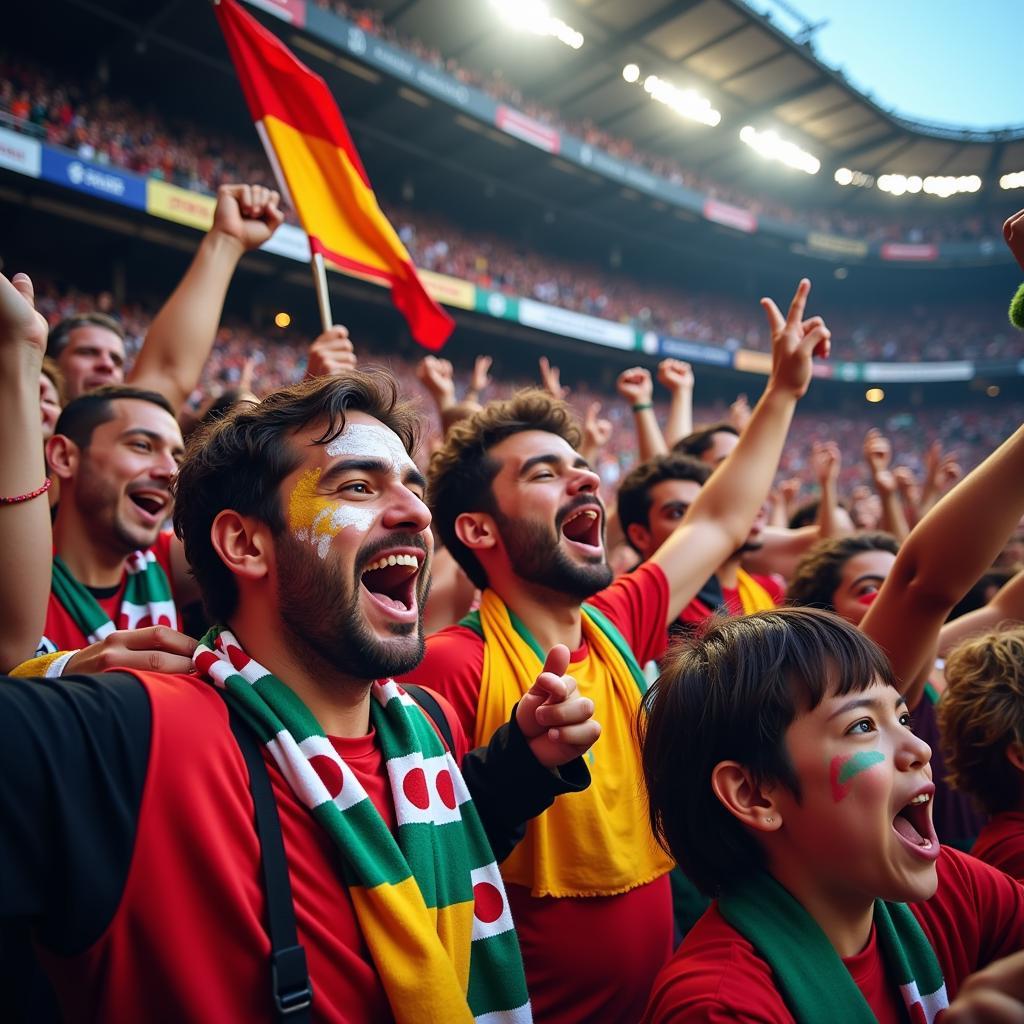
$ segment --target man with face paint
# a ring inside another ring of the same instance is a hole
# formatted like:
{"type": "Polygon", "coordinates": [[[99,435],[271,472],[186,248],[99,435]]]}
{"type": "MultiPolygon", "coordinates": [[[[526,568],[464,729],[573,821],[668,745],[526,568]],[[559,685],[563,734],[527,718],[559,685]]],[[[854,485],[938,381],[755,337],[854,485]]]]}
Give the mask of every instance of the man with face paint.
{"type": "Polygon", "coordinates": [[[592,785],[587,793],[561,800],[528,826],[526,839],[502,866],[521,940],[531,994],[538,1017],[546,1021],[636,1021],[655,974],[671,953],[673,926],[668,874],[673,863],[653,843],[640,794],[640,770],[634,730],[638,702],[646,685],[639,666],[663,653],[668,627],[716,568],[742,544],[772,481],[796,402],[810,384],[813,352],[827,352],[829,332],[820,317],[803,317],[810,282],[803,280],[785,317],[769,299],[762,300],[772,332],[773,371],[749,426],[728,460],[704,487],[674,531],[647,563],[613,583],[603,547],[605,509],[598,495],[598,477],[576,451],[581,438],[567,406],[544,393],[530,392],[492,405],[452,429],[430,466],[430,499],[440,537],[469,577],[483,592],[480,614],[428,638],[425,660],[410,677],[442,686],[469,734],[481,743],[503,722],[554,643],[572,650],[572,671],[603,725],[602,737],[592,753],[592,785]]]}
{"type": "MultiPolygon", "coordinates": [[[[256,404],[242,404],[192,439],[177,479],[174,521],[214,627],[199,643],[189,674],[140,671],[0,686],[0,917],[28,919],[67,1020],[275,1021],[261,870],[246,763],[229,724],[229,710],[252,735],[268,775],[280,822],[298,934],[312,987],[312,1018],[320,1021],[529,1022],[531,1015],[516,936],[497,864],[521,836],[523,823],[560,793],[583,790],[589,781],[581,756],[599,734],[592,704],[565,673],[570,653],[557,646],[488,749],[471,751],[451,709],[438,697],[430,715],[388,676],[413,667],[424,650],[421,619],[432,548],[423,479],[411,458],[417,423],[389,376],[352,373],[285,388],[256,404]],[[55,894],[53,878],[69,881],[55,894]]],[[[275,972],[282,1000],[307,1001],[301,975],[288,987],[275,972]]]]}
{"type": "Polygon", "coordinates": [[[832,614],[812,609],[785,609],[717,621],[708,632],[676,650],[648,696],[643,761],[652,827],[696,884],[714,901],[655,982],[643,1023],[740,1020],[785,1024],[831,1021],[934,1022],[973,971],[1024,947],[1024,889],[1003,873],[939,843],[931,821],[930,748],[912,731],[910,714],[883,652],[861,632],[832,614]]]}

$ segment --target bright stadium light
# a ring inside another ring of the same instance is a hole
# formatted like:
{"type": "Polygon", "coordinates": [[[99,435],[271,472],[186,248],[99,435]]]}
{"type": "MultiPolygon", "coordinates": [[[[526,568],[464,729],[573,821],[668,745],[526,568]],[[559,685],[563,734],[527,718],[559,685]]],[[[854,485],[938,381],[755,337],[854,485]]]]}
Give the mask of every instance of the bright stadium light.
{"type": "Polygon", "coordinates": [[[875,179],[870,175],[860,171],[843,167],[836,170],[834,174],[834,179],[840,186],[853,186],[863,188],[869,188],[875,184],[875,179]]]}
{"type": "Polygon", "coordinates": [[[288,327],[291,323],[291,317],[287,312],[281,311],[276,314],[274,318],[274,322],[277,327],[283,329],[288,327]]]}
{"type": "Polygon", "coordinates": [[[1024,187],[1024,171],[1018,171],[1005,174],[1000,178],[1000,187],[1005,190],[1009,190],[1024,187]]]}
{"type": "Polygon", "coordinates": [[[877,183],[878,188],[893,195],[898,196],[908,193],[915,194],[922,192],[942,198],[964,193],[973,193],[979,191],[982,185],[981,179],[978,175],[958,176],[929,176],[923,179],[918,176],[907,176],[900,174],[886,174],[879,176],[877,183]]]}
{"type": "Polygon", "coordinates": [[[640,75],[640,70],[637,64],[634,63],[630,63],[625,65],[622,71],[622,78],[628,83],[632,84],[638,82],[640,75]]]}
{"type": "Polygon", "coordinates": [[[881,388],[875,387],[868,389],[865,393],[865,399],[871,403],[878,403],[884,400],[885,396],[885,391],[881,388]]]}
{"type": "Polygon", "coordinates": [[[848,168],[843,167],[836,170],[834,176],[834,180],[839,184],[843,186],[851,185],[853,180],[853,172],[848,168]]]}
{"type": "MultiPolygon", "coordinates": [[[[709,126],[717,126],[721,120],[721,113],[713,108],[709,100],[692,89],[681,89],[655,75],[649,75],[645,78],[643,87],[654,99],[668,106],[682,116],[709,126]]],[[[625,78],[629,66],[622,71],[625,78]]]]}
{"type": "Polygon", "coordinates": [[[576,50],[580,49],[585,41],[583,35],[559,18],[552,15],[548,6],[543,0],[491,0],[492,5],[496,7],[502,18],[513,27],[539,35],[556,38],[564,44],[576,50]]]}
{"type": "Polygon", "coordinates": [[[759,132],[748,124],[739,133],[741,140],[765,158],[775,160],[785,165],[808,174],[817,174],[820,168],[820,160],[793,143],[783,139],[773,130],[759,132]]]}

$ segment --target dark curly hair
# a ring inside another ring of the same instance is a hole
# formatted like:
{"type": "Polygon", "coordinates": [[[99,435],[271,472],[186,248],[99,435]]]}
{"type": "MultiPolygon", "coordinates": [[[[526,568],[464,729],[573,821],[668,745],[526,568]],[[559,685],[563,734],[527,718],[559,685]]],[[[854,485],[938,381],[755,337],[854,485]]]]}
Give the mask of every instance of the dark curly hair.
{"type": "Polygon", "coordinates": [[[840,584],[844,565],[855,555],[871,551],[886,551],[896,555],[899,549],[898,541],[890,534],[879,531],[870,531],[819,541],[799,562],[789,583],[786,598],[786,604],[821,608],[834,612],[834,595],[840,584]]]}

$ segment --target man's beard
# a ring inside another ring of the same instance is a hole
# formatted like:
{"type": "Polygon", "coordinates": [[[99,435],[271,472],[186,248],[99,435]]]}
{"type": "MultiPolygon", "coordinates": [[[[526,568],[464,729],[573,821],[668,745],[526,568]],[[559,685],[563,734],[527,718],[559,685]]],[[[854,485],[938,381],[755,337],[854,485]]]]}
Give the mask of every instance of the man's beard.
{"type": "MultiPolygon", "coordinates": [[[[561,525],[583,502],[577,502],[562,510],[557,518],[554,531],[539,521],[508,517],[496,510],[494,516],[513,569],[521,579],[582,600],[609,586],[613,578],[612,571],[603,554],[589,563],[581,564],[573,561],[560,546],[561,525]]],[[[589,500],[585,504],[592,505],[593,501],[589,500]]]]}
{"type": "Polygon", "coordinates": [[[739,555],[763,550],[764,544],[763,538],[759,535],[753,538],[749,538],[737,549],[736,554],[739,555]]]}
{"type": "MultiPolygon", "coordinates": [[[[278,598],[280,615],[288,637],[299,652],[309,652],[331,669],[368,682],[409,672],[422,660],[424,653],[423,617],[429,584],[429,565],[423,564],[417,584],[418,619],[415,624],[391,623],[392,639],[382,640],[375,636],[360,609],[360,571],[376,557],[377,552],[369,548],[360,552],[353,567],[353,580],[347,581],[333,558],[320,559],[310,547],[282,534],[276,540],[278,567],[278,598]]],[[[386,544],[375,545],[377,551],[398,546],[424,548],[422,541],[412,535],[401,538],[389,538],[386,544]]]]}
{"type": "Polygon", "coordinates": [[[155,544],[160,532],[161,523],[151,528],[126,522],[120,511],[122,494],[105,480],[100,472],[90,471],[88,461],[83,459],[76,481],[76,494],[75,507],[82,520],[89,524],[89,532],[92,537],[110,550],[127,555],[137,550],[143,550],[155,544]]]}

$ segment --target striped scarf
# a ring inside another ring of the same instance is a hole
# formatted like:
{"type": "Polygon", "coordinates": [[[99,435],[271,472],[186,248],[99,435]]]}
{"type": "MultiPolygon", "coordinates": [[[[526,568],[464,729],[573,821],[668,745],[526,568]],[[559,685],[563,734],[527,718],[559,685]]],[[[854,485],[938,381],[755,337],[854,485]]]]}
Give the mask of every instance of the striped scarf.
{"type": "MultiPolygon", "coordinates": [[[[788,1008],[799,1024],[815,1024],[827,1020],[831,1024],[873,1024],[877,1019],[825,934],[800,903],[768,874],[761,873],[744,882],[719,899],[718,908],[724,919],[751,942],[759,956],[769,964],[788,1008]]],[[[897,982],[912,1024],[931,1024],[948,1003],[942,971],[931,944],[911,910],[904,904],[875,901],[874,926],[890,978],[897,982]]]]}
{"type": "Polygon", "coordinates": [[[370,718],[383,754],[399,826],[394,836],[353,773],[324,734],[315,718],[291,689],[244,653],[231,632],[216,626],[202,639],[193,656],[198,674],[224,690],[269,751],[299,800],[305,804],[342,853],[344,874],[355,912],[398,1024],[446,1024],[486,1020],[487,1024],[529,1024],[532,1018],[518,942],[500,873],[458,766],[419,707],[393,680],[371,684],[370,718]]]}
{"type": "MultiPolygon", "coordinates": [[[[652,837],[646,809],[635,724],[646,681],[624,637],[598,609],[583,604],[581,628],[590,652],[586,660],[569,666],[582,694],[594,700],[594,717],[602,723],[601,736],[588,755],[593,782],[586,791],[559,796],[547,810],[527,823],[526,837],[501,864],[505,881],[530,888],[532,896],[577,897],[608,896],[626,892],[659,878],[671,870],[672,862],[652,837]]],[[[483,591],[480,611],[460,622],[484,638],[484,659],[474,741],[478,744],[487,742],[544,668],[545,654],[525,625],[491,589],[483,591]]]]}
{"type": "Polygon", "coordinates": [[[91,645],[96,643],[117,629],[127,630],[161,624],[176,628],[178,621],[177,611],[166,574],[151,549],[133,552],[126,560],[127,579],[116,626],[111,620],[87,588],[74,577],[62,559],[55,554],[52,566],[52,591],[91,645]]]}

